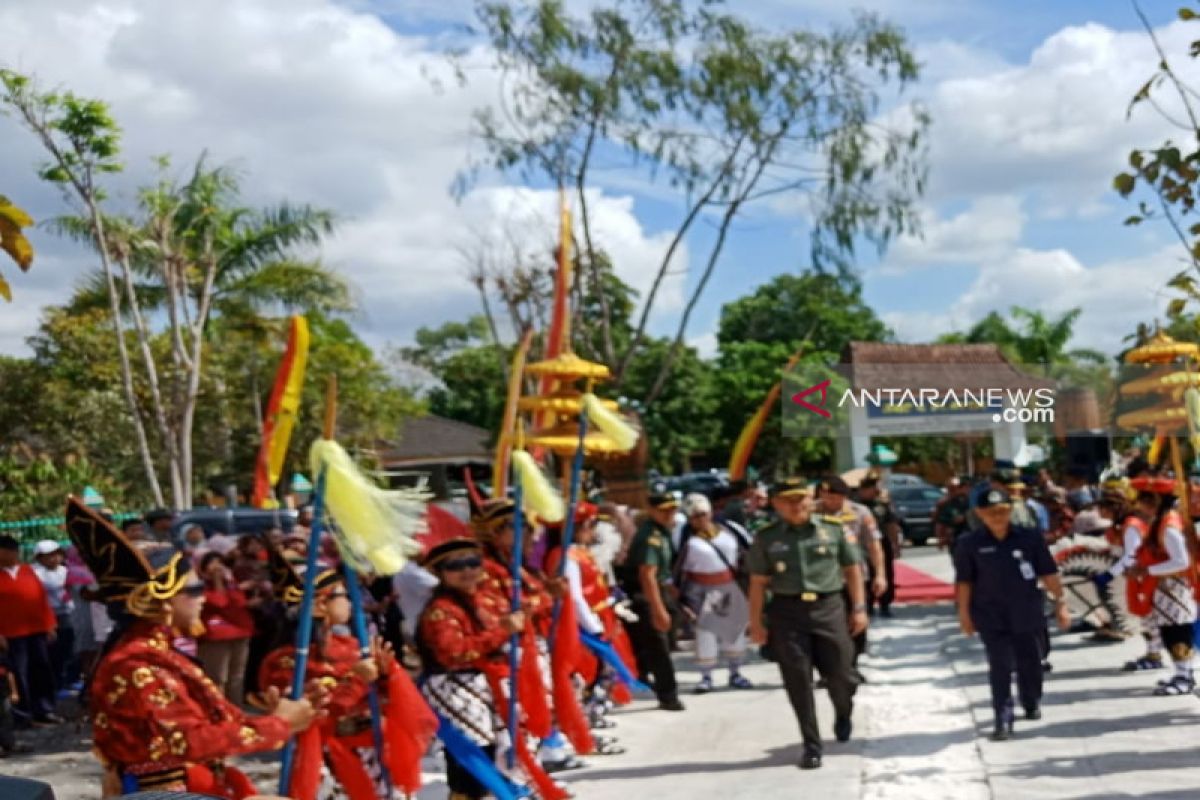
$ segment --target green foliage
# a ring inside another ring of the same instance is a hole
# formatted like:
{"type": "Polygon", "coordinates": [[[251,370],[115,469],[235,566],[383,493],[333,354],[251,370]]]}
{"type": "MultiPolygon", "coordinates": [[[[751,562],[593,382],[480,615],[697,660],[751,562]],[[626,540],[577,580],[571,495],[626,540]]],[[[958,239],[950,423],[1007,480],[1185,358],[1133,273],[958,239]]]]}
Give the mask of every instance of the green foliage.
{"type": "MultiPolygon", "coordinates": [[[[655,402],[641,411],[641,420],[648,438],[649,466],[668,474],[688,466],[690,456],[720,450],[720,423],[717,417],[717,399],[714,392],[712,366],[701,359],[693,348],[688,347],[681,352],[671,377],[655,402]]],[[[673,344],[669,339],[649,339],[631,362],[623,389],[635,396],[641,396],[658,379],[663,359],[673,344]]]]}
{"type": "Polygon", "coordinates": [[[786,343],[793,352],[801,342],[807,341],[811,350],[833,353],[836,357],[849,341],[883,341],[891,338],[891,332],[863,300],[859,283],[851,277],[808,271],[800,274],[780,274],[748,295],[723,306],[717,334],[718,341],[722,348],[735,343],[750,341],[786,343]]]}
{"type": "MultiPolygon", "coordinates": [[[[1135,9],[1160,58],[1156,69],[1132,97],[1127,110],[1128,118],[1143,104],[1148,105],[1174,127],[1183,128],[1186,133],[1181,144],[1169,139],[1156,146],[1135,149],[1128,155],[1128,170],[1118,173],[1113,180],[1113,188],[1121,197],[1138,200],[1138,212],[1126,218],[1125,225],[1138,225],[1149,220],[1163,220],[1168,224],[1184,249],[1189,267],[1172,278],[1166,285],[1178,293],[1167,306],[1167,317],[1174,318],[1181,316],[1188,304],[1200,300],[1200,292],[1194,279],[1200,271],[1200,222],[1194,221],[1200,192],[1200,112],[1196,105],[1197,89],[1185,83],[1173,66],[1148,20],[1135,3],[1135,9]],[[1165,91],[1170,102],[1182,108],[1182,113],[1164,110],[1160,96],[1165,91]]],[[[1200,23],[1200,17],[1192,8],[1184,7],[1177,12],[1180,20],[1195,25],[1200,23]]],[[[1192,60],[1200,56],[1200,38],[1191,41],[1188,54],[1192,60]]]]}
{"type": "MultiPolygon", "coordinates": [[[[7,69],[0,69],[0,105],[16,113],[27,126],[41,125],[49,137],[45,144],[52,158],[40,167],[39,175],[47,181],[93,191],[95,174],[120,172],[124,167],[119,159],[121,130],[104,102],[94,99],[82,98],[70,92],[42,92],[30,77],[7,69]]],[[[97,192],[97,199],[103,196],[97,192]]]]}
{"type": "Polygon", "coordinates": [[[68,494],[81,494],[85,486],[95,487],[112,507],[128,508],[130,497],[86,458],[69,456],[56,460],[45,454],[33,455],[27,450],[14,449],[6,454],[0,454],[0,509],[4,519],[11,521],[61,515],[68,494]]]}
{"type": "Polygon", "coordinates": [[[1074,308],[1054,318],[1048,317],[1044,312],[1014,306],[1010,310],[1011,320],[1007,320],[997,311],[991,312],[966,332],[943,335],[938,341],[946,343],[992,343],[998,345],[1007,358],[1022,365],[1042,368],[1052,377],[1063,377],[1075,366],[1082,364],[1103,365],[1109,361],[1104,354],[1088,348],[1067,349],[1074,332],[1074,326],[1082,312],[1082,308],[1074,308]]]}
{"type": "Polygon", "coordinates": [[[437,328],[420,328],[415,335],[416,345],[400,350],[400,355],[404,360],[424,368],[441,383],[429,391],[427,400],[430,413],[475,425],[493,431],[501,420],[505,401],[506,382],[504,366],[512,356],[510,350],[492,344],[486,319],[479,314],[464,322],[448,322],[437,328]]]}
{"type": "MultiPolygon", "coordinates": [[[[826,32],[758,29],[719,3],[678,0],[611,0],[580,14],[569,13],[562,0],[481,0],[476,13],[505,79],[505,108],[476,114],[476,131],[487,149],[483,166],[515,173],[531,184],[568,187],[575,192],[582,222],[582,275],[598,298],[606,292],[604,271],[596,267],[603,244],[592,241],[588,193],[597,156],[631,159],[649,181],[664,181],[684,199],[672,238],[625,347],[619,348],[615,329],[625,321],[620,310],[605,309],[600,353],[615,370],[620,388],[631,359],[641,343],[672,258],[699,218],[719,217],[719,233],[700,256],[705,265],[679,320],[674,341],[645,400],[652,405],[682,346],[690,315],[720,259],[729,229],[748,205],[772,196],[788,195],[808,209],[812,264],[848,274],[857,244],[865,239],[883,249],[895,236],[917,228],[916,200],[924,190],[926,113],[915,103],[890,118],[902,121],[895,129],[879,124],[881,97],[902,89],[917,79],[918,65],[901,30],[871,15],[857,14],[851,26],[826,32]]],[[[460,180],[460,192],[472,181],[470,169],[460,180]]]]}

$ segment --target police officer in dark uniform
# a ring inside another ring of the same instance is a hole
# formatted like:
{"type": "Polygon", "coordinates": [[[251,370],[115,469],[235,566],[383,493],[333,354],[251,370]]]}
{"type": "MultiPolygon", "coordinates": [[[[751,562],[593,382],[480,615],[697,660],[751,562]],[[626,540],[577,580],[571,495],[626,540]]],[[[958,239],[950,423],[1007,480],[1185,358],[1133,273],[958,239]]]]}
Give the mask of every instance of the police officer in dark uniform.
{"type": "Polygon", "coordinates": [[[1011,499],[1004,489],[991,488],[979,498],[975,509],[983,527],[960,536],[954,551],[959,622],[963,633],[969,637],[978,631],[986,648],[995,720],[993,740],[1006,740],[1012,732],[1014,717],[1011,692],[1012,672],[1016,670],[1019,696],[1027,719],[1039,719],[1043,677],[1042,663],[1043,597],[1038,582],[1055,598],[1058,625],[1065,630],[1069,628],[1070,619],[1056,565],[1043,536],[1032,530],[1013,525],[1011,499]]]}
{"type": "Polygon", "coordinates": [[[624,561],[617,571],[617,577],[623,590],[630,598],[639,621],[627,626],[641,678],[652,685],[659,701],[659,709],[683,712],[684,707],[678,698],[676,677],[670,654],[669,632],[672,626],[671,610],[675,602],[676,589],[672,581],[672,567],[673,557],[672,534],[678,503],[673,495],[664,491],[651,494],[646,518],[635,533],[624,561]]]}
{"type": "Polygon", "coordinates": [[[801,478],[791,478],[771,487],[771,501],[779,519],[759,531],[746,557],[750,576],[750,635],[755,644],[769,643],[799,723],[804,747],[800,768],[813,769],[821,766],[822,747],[815,705],[813,678],[814,665],[825,680],[836,714],[834,732],[839,743],[851,738],[852,699],[857,685],[852,674],[853,647],[850,636],[865,630],[868,623],[859,548],[853,534],[847,534],[842,526],[812,514],[812,492],[801,478]],[[852,614],[849,626],[841,593],[845,585],[851,593],[852,614]],[[764,599],[769,590],[772,599],[766,604],[767,626],[763,626],[764,599]]]}

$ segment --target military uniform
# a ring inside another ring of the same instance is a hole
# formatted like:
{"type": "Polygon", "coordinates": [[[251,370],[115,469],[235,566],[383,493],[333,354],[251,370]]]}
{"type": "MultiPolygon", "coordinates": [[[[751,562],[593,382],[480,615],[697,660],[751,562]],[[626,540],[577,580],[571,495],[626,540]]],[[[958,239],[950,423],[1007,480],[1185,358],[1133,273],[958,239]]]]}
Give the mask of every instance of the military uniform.
{"type": "Polygon", "coordinates": [[[874,598],[874,594],[869,591],[865,598],[870,610],[877,601],[882,613],[886,616],[890,614],[890,607],[895,598],[895,571],[896,545],[887,532],[890,526],[899,524],[899,518],[892,504],[881,495],[877,494],[871,501],[859,500],[871,513],[882,536],[881,541],[883,552],[887,590],[878,598],[874,598]]]}
{"type": "Polygon", "coordinates": [[[970,510],[970,501],[967,495],[954,495],[944,499],[938,506],[935,513],[935,524],[949,530],[948,548],[953,555],[955,544],[959,537],[970,529],[968,518],[970,510]]]}
{"type": "Polygon", "coordinates": [[[768,647],[777,663],[801,730],[806,752],[819,756],[821,744],[814,699],[813,672],[814,665],[826,681],[838,720],[849,721],[856,684],[852,676],[853,649],[841,594],[844,584],[843,568],[860,563],[860,550],[852,534],[848,536],[842,526],[814,515],[808,523],[796,526],[778,520],[759,531],[746,556],[750,575],[768,577],[771,597],[766,607],[768,647]]]}
{"type": "Polygon", "coordinates": [[[632,540],[625,560],[618,570],[618,578],[622,588],[632,601],[632,609],[639,619],[627,627],[641,677],[645,681],[649,678],[661,705],[678,705],[676,676],[671,658],[668,633],[655,630],[652,620],[651,605],[642,589],[639,576],[641,566],[654,567],[656,580],[664,604],[670,613],[673,598],[672,569],[674,555],[670,531],[648,518],[639,527],[632,540]]]}

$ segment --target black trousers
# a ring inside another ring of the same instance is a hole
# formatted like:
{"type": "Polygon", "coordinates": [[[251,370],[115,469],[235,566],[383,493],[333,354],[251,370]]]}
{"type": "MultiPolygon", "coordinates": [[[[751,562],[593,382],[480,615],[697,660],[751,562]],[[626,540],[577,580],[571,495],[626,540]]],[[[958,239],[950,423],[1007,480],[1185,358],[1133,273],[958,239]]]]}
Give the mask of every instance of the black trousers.
{"type": "Polygon", "coordinates": [[[852,712],[852,699],[857,685],[852,674],[853,646],[850,639],[845,607],[840,594],[824,595],[815,601],[805,602],[798,597],[774,596],[768,605],[767,614],[770,647],[776,658],[784,685],[798,722],[805,748],[818,751],[822,746],[815,705],[813,673],[814,666],[826,682],[837,717],[849,717],[852,712]]]}
{"type": "Polygon", "coordinates": [[[16,709],[19,715],[27,719],[42,720],[55,711],[56,704],[54,675],[50,657],[50,648],[45,633],[9,639],[9,664],[17,682],[20,701],[16,709]]]}
{"type": "Polygon", "coordinates": [[[57,616],[56,640],[50,647],[50,657],[54,673],[56,689],[63,689],[74,683],[79,677],[78,661],[74,653],[75,634],[69,615],[57,616]]]}
{"type": "MultiPolygon", "coordinates": [[[[852,647],[852,664],[856,669],[859,657],[867,651],[867,631],[865,630],[860,633],[851,637],[852,647]]],[[[848,588],[843,588],[841,595],[844,606],[844,612],[847,622],[852,612],[853,602],[848,588]]],[[[872,591],[871,581],[868,577],[864,582],[865,597],[870,598],[872,591]]],[[[848,631],[848,621],[846,626],[848,631]]]]}
{"type": "Polygon", "coordinates": [[[887,583],[887,590],[876,600],[872,592],[866,594],[868,609],[872,610],[877,602],[881,610],[888,610],[894,601],[895,595],[895,560],[896,556],[895,549],[890,538],[885,535],[881,543],[883,551],[885,572],[887,583]]]}
{"type": "Polygon", "coordinates": [[[649,603],[643,597],[634,597],[630,606],[639,619],[636,623],[625,625],[633,648],[641,681],[651,684],[660,702],[677,699],[678,693],[676,676],[672,660],[668,633],[657,631],[651,621],[651,612],[649,603]]]}
{"type": "Polygon", "coordinates": [[[0,726],[0,751],[11,751],[16,747],[15,728],[12,710],[11,701],[7,694],[9,690],[6,678],[0,677],[0,726]]]}
{"type": "Polygon", "coordinates": [[[1005,631],[979,631],[986,650],[993,707],[997,715],[1001,715],[1011,701],[1012,674],[1015,669],[1017,675],[1018,694],[1022,708],[1031,709],[1040,705],[1043,686],[1043,670],[1041,665],[1044,655],[1042,645],[1042,629],[1036,629],[1027,632],[1017,633],[1005,631]]]}
{"type": "MultiPolygon", "coordinates": [[[[487,796],[490,790],[481,783],[446,750],[444,754],[446,767],[447,783],[452,795],[462,795],[473,800],[478,800],[487,796]]],[[[482,748],[487,755],[494,759],[496,748],[494,744],[482,748]]]]}

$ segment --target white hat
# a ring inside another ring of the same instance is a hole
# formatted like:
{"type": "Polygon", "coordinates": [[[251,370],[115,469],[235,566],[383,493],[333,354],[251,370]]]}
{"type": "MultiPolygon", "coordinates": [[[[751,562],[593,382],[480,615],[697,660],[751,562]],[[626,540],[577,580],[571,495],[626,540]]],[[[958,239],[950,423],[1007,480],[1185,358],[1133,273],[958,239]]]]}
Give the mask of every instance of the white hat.
{"type": "Polygon", "coordinates": [[[684,500],[682,510],[686,517],[690,517],[699,514],[712,514],[712,509],[711,504],[709,500],[705,495],[697,493],[689,493],[684,500]]]}
{"type": "Polygon", "coordinates": [[[52,553],[59,552],[61,548],[58,542],[53,540],[42,540],[36,543],[33,553],[37,556],[47,555],[52,553]]]}

